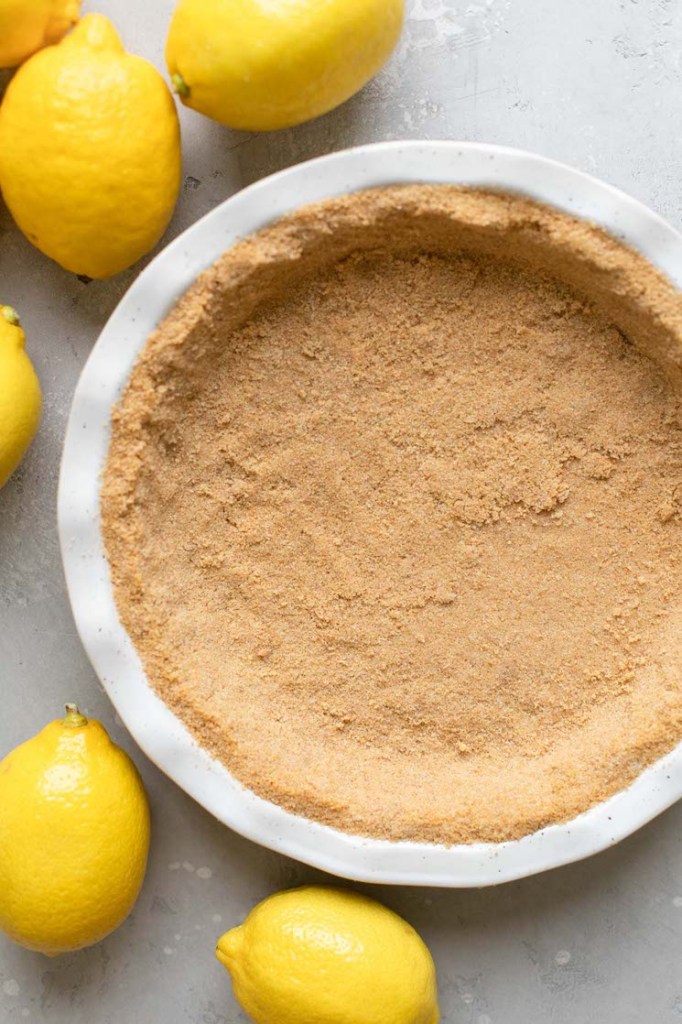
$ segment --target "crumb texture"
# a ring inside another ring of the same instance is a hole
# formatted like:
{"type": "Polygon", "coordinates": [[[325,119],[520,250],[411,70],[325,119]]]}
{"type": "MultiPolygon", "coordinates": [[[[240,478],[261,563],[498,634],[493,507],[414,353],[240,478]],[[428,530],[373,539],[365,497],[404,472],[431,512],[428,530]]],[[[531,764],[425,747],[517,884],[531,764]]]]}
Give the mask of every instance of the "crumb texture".
{"type": "Polygon", "coordinates": [[[146,344],[117,409],[102,494],[102,522],[120,616],[144,663],[150,682],[200,739],[248,787],[288,809],[342,829],[377,837],[459,842],[508,840],[577,814],[618,790],[682,738],[682,407],[680,401],[682,299],[644,259],[589,225],[519,197],[436,186],[377,189],[307,208],[236,246],[202,276],[146,344]]]}

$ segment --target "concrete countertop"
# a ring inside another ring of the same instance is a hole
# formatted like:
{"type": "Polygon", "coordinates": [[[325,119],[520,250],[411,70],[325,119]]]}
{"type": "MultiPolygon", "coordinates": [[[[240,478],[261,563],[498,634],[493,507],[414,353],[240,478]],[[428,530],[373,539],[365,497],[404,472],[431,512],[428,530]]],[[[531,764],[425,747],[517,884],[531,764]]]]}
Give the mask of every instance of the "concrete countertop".
{"type": "MultiPolygon", "coordinates": [[[[118,932],[95,948],[54,960],[21,950],[0,936],[0,1021],[63,1024],[232,1024],[243,1020],[224,971],[213,957],[214,939],[267,893],[321,875],[253,845],[217,823],[145,760],[122,728],[80,647],[65,593],[56,534],[55,505],[59,457],[71,397],[82,366],[105,320],[141,266],[105,283],[84,284],[41,256],[23,239],[0,203],[0,299],[19,308],[46,397],[42,431],[23,467],[0,495],[0,753],[33,734],[70,699],[104,722],[115,740],[131,752],[143,774],[153,805],[154,833],[149,875],[135,912],[118,932]]],[[[229,132],[191,112],[183,111],[185,164],[182,197],[165,242],[233,192],[272,171],[349,145],[396,138],[455,138],[512,144],[563,160],[622,187],[682,228],[680,168],[682,164],[682,6],[669,0],[408,0],[408,22],[399,51],[377,80],[342,109],[301,128],[265,135],[229,132]]],[[[435,954],[439,975],[444,1022],[448,1024],[670,1024],[682,1021],[682,810],[679,804],[626,842],[588,861],[522,882],[482,891],[373,890],[417,926],[435,954]]],[[[140,5],[129,0],[104,0],[95,8],[112,17],[128,48],[162,65],[163,42],[173,0],[140,5]]]]}

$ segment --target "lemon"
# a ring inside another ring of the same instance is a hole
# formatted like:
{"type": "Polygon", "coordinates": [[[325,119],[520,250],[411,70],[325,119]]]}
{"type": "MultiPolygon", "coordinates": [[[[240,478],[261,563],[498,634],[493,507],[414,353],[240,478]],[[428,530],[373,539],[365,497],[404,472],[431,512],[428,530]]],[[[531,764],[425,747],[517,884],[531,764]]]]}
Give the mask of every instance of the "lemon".
{"type": "Polygon", "coordinates": [[[276,894],[260,903],[240,926],[224,934],[217,944],[216,955],[231,974],[237,1000],[256,1024],[436,1024],[440,1020],[436,991],[435,968],[429,951],[415,930],[396,914],[371,899],[350,891],[324,887],[305,887],[276,894]]]}
{"type": "Polygon", "coordinates": [[[176,90],[186,105],[234,129],[267,130],[291,126],[323,114],[348,99],[370,80],[387,60],[400,36],[405,0],[217,0],[180,0],[172,16],[166,48],[166,61],[176,90]]]}
{"type": "Polygon", "coordinates": [[[57,45],[43,49],[23,64],[9,84],[0,112],[0,188],[15,221],[30,241],[68,270],[94,278],[106,278],[133,264],[156,244],[168,224],[178,196],[181,171],[179,127],[173,96],[156,69],[147,61],[125,52],[112,23],[102,15],[91,14],[83,18],[73,32],[57,45]]]}
{"type": "Polygon", "coordinates": [[[75,706],[67,705],[66,718],[49,723],[39,734],[16,748],[0,763],[0,927],[18,944],[51,955],[82,948],[101,940],[124,920],[135,902],[143,880],[149,845],[149,810],[144,788],[135,766],[122,749],[112,743],[102,725],[81,715],[75,706]]]}
{"type": "Polygon", "coordinates": [[[22,459],[38,428],[41,411],[41,391],[39,382],[30,360],[25,351],[25,336],[16,313],[11,307],[0,305],[0,488],[5,484],[22,459]]]}
{"type": "Polygon", "coordinates": [[[4,68],[15,67],[42,47],[59,41],[72,25],[78,21],[80,0],[0,0],[0,67],[4,68]]]}

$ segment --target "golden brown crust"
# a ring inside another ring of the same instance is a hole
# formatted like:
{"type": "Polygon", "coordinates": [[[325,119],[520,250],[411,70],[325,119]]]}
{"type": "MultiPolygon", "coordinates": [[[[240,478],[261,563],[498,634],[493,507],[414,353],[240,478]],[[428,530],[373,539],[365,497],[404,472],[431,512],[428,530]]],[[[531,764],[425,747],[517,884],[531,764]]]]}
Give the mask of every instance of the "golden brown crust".
{"type": "Polygon", "coordinates": [[[346,830],[374,836],[457,842],[510,839],[574,815],[623,787],[682,737],[680,671],[682,487],[682,299],[648,262],[595,227],[519,197],[436,185],[377,189],[309,207],[238,244],[201,276],[148,341],[117,408],[102,491],[102,523],[121,619],[142,658],[150,682],[200,739],[247,786],[284,807],[346,830]]]}

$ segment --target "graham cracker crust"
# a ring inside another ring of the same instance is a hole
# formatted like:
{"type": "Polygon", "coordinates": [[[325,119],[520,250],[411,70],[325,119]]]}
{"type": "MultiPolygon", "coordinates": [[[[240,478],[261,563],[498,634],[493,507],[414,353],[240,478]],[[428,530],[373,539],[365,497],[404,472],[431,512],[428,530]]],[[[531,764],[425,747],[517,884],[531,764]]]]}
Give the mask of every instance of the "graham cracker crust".
{"type": "Polygon", "coordinates": [[[593,226],[518,196],[440,186],[401,186],[367,191],[308,207],[239,243],[198,279],[147,342],[117,408],[102,490],[102,526],[121,620],[139,653],[150,683],[208,749],[247,787],[290,810],[347,831],[380,838],[460,842],[508,840],[572,817],[621,789],[682,738],[682,297],[645,259],[593,226]]]}

